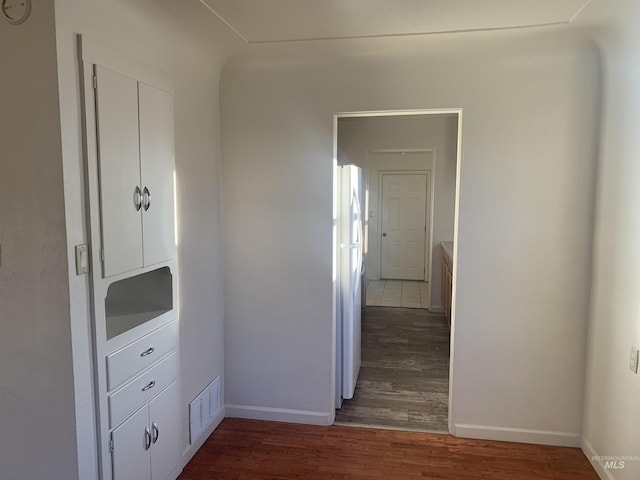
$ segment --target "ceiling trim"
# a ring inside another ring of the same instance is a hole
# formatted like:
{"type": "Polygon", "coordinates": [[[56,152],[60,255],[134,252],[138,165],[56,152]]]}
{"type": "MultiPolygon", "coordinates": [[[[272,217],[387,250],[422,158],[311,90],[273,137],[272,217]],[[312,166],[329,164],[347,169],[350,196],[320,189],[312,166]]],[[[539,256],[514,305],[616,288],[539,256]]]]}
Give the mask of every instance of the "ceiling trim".
{"type": "Polygon", "coordinates": [[[586,8],[593,0],[588,0],[572,17],[567,20],[552,22],[529,24],[513,25],[501,27],[484,27],[464,29],[444,30],[425,32],[379,34],[344,36],[333,36],[292,39],[266,40],[250,40],[240,33],[240,31],[236,28],[204,0],[199,0],[201,4],[221,21],[244,42],[249,45],[308,42],[338,40],[349,40],[379,38],[412,37],[448,34],[472,33],[477,32],[491,32],[507,30],[515,30],[539,28],[567,25],[573,22],[586,8]]]}
{"type": "Polygon", "coordinates": [[[221,21],[233,32],[241,39],[246,43],[249,44],[253,43],[246,38],[232,25],[216,11],[209,5],[203,0],[199,0],[202,5],[208,10],[212,13],[221,21]]]}
{"type": "Polygon", "coordinates": [[[500,27],[488,27],[453,30],[445,30],[425,32],[420,32],[389,34],[378,34],[345,36],[338,36],[316,37],[300,39],[262,40],[255,41],[245,40],[248,44],[254,45],[259,44],[292,43],[319,41],[342,40],[351,40],[362,39],[381,38],[414,37],[449,34],[453,34],[477,32],[484,32],[508,30],[516,30],[567,25],[571,21],[561,21],[559,22],[554,22],[535,24],[529,24],[500,27]]]}
{"type": "Polygon", "coordinates": [[[586,8],[592,1],[593,0],[587,0],[587,2],[569,19],[568,23],[570,23],[574,21],[586,8]]]}

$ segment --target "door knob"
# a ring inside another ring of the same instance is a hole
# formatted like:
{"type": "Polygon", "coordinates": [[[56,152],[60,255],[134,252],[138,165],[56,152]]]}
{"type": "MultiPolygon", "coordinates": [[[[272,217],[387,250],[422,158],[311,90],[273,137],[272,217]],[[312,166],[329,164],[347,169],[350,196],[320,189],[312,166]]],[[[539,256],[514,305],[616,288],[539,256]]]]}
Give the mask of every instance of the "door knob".
{"type": "Polygon", "coordinates": [[[385,233],[382,233],[383,238],[384,237],[388,236],[387,235],[386,231],[385,233]]]}

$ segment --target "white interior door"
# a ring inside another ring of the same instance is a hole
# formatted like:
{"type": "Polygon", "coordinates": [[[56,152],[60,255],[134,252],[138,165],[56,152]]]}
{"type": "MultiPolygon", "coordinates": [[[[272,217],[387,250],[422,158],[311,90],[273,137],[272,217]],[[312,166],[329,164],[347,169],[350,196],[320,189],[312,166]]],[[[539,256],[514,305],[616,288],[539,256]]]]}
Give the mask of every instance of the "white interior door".
{"type": "Polygon", "coordinates": [[[384,173],[382,177],[381,242],[381,277],[387,279],[424,280],[425,272],[426,209],[427,185],[427,174],[384,173]]]}
{"type": "Polygon", "coordinates": [[[140,155],[141,185],[143,192],[143,238],[144,266],[152,265],[175,257],[174,223],[174,148],[172,96],[166,92],[139,82],[140,155]]]}
{"type": "Polygon", "coordinates": [[[97,85],[96,90],[97,128],[100,183],[100,205],[102,229],[102,247],[104,251],[103,276],[107,277],[143,266],[142,242],[142,222],[139,203],[141,198],[138,123],[138,89],[136,80],[100,66],[96,66],[97,85]]]}

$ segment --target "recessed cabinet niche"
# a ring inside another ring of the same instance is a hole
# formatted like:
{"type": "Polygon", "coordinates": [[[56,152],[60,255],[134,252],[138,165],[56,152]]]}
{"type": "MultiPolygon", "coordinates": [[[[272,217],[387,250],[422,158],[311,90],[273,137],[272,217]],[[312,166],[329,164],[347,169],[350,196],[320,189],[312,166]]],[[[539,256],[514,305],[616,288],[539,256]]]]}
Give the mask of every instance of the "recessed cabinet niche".
{"type": "Polygon", "coordinates": [[[121,280],[113,283],[108,287],[105,302],[106,324],[106,335],[109,340],[173,309],[172,283],[173,279],[171,272],[168,266],[121,280]]]}
{"type": "Polygon", "coordinates": [[[174,225],[174,166],[172,96],[166,92],[96,64],[95,69],[96,88],[96,109],[102,236],[102,247],[101,256],[104,278],[175,258],[174,225]]]}

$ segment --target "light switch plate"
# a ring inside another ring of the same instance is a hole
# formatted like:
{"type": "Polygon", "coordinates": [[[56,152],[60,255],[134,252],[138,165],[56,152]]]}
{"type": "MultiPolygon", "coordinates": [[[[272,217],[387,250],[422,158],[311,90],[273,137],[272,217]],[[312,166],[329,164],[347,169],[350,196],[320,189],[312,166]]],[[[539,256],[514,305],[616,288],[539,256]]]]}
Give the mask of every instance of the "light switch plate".
{"type": "Polygon", "coordinates": [[[639,373],[638,372],[638,365],[639,351],[637,347],[633,346],[632,347],[630,359],[630,370],[635,374],[639,373]]]}
{"type": "Polygon", "coordinates": [[[76,267],[76,271],[77,275],[89,273],[89,247],[86,243],[81,245],[75,245],[76,267]]]}

